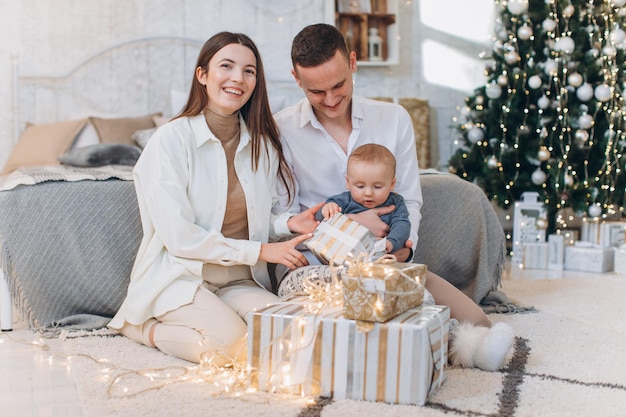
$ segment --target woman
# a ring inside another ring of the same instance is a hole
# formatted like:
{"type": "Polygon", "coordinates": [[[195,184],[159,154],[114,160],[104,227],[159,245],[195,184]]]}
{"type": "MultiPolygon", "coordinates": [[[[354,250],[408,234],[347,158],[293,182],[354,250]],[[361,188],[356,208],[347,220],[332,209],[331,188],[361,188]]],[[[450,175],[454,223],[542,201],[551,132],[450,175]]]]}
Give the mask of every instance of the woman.
{"type": "Polygon", "coordinates": [[[277,180],[287,186],[292,180],[282,154],[278,130],[271,115],[260,54],[251,39],[242,34],[222,32],[210,38],[200,51],[187,103],[181,114],[158,130],[146,146],[134,169],[134,178],[144,234],[133,269],[126,299],[109,325],[135,341],[157,348],[168,354],[197,363],[204,359],[219,365],[245,360],[247,327],[243,320],[248,312],[278,300],[271,290],[267,262],[282,264],[292,269],[307,264],[306,258],[294,247],[308,238],[315,227],[314,209],[287,219],[271,214],[277,180]],[[304,233],[288,241],[268,243],[270,237],[287,236],[291,233],[304,233]]]}

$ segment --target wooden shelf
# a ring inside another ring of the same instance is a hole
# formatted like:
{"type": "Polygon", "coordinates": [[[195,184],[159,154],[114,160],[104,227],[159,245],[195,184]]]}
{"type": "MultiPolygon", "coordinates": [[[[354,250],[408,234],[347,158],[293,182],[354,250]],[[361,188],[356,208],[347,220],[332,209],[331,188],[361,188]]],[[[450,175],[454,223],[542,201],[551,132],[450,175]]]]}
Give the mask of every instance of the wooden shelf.
{"type": "Polygon", "coordinates": [[[335,19],[334,24],[344,35],[350,49],[356,52],[359,65],[370,66],[398,65],[399,46],[397,16],[398,8],[398,0],[372,0],[368,7],[361,7],[366,11],[354,10],[345,11],[345,7],[340,7],[339,0],[334,0],[335,19]],[[382,61],[370,61],[368,55],[368,36],[370,28],[377,28],[379,35],[382,39],[382,61]]]}

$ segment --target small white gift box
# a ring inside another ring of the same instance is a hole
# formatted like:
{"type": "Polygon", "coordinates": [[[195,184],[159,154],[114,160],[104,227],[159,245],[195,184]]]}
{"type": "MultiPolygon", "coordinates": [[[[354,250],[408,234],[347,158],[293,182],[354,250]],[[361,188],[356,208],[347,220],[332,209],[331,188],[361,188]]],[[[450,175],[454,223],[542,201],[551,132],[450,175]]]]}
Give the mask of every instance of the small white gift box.
{"type": "Polygon", "coordinates": [[[617,221],[606,221],[583,219],[581,233],[581,241],[585,241],[597,245],[604,247],[616,247],[624,243],[624,239],[626,227],[626,223],[617,221]]]}
{"type": "Polygon", "coordinates": [[[555,233],[548,236],[548,260],[547,265],[549,270],[563,270],[564,266],[565,246],[566,246],[565,241],[566,237],[564,235],[555,233]]]}
{"type": "Polygon", "coordinates": [[[522,264],[525,269],[547,269],[548,263],[548,243],[543,242],[539,243],[523,243],[523,251],[522,264]]]}
{"type": "Polygon", "coordinates": [[[578,241],[575,245],[566,247],[565,252],[565,269],[569,270],[600,273],[613,271],[614,267],[614,248],[599,247],[588,242],[584,242],[578,241]]]}
{"type": "Polygon", "coordinates": [[[622,275],[626,275],[626,243],[619,246],[621,247],[614,248],[614,271],[618,274],[622,275]]]}

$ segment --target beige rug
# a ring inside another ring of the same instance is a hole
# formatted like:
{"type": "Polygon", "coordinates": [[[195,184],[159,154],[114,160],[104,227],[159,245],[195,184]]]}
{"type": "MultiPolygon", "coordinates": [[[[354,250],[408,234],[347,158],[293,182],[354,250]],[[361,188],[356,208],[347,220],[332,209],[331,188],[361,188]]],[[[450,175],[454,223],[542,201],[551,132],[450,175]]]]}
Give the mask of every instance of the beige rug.
{"type": "Polygon", "coordinates": [[[144,347],[122,337],[92,337],[68,338],[61,344],[68,354],[81,354],[72,359],[71,367],[87,417],[128,416],[218,416],[222,417],[249,416],[295,417],[316,416],[326,417],[389,416],[505,416],[526,417],[549,416],[624,416],[626,400],[626,277],[609,274],[595,276],[582,274],[575,278],[524,280],[506,279],[502,288],[512,300],[523,306],[534,306],[538,311],[534,313],[490,316],[495,321],[504,321],[515,327],[518,337],[506,367],[499,372],[491,373],[470,369],[449,369],[447,380],[424,407],[394,405],[367,402],[289,397],[263,393],[244,394],[239,397],[218,394],[223,390],[197,378],[179,382],[181,374],[198,375],[186,369],[190,364],[166,356],[155,350],[144,347]],[[146,377],[125,373],[122,368],[143,371],[166,367],[170,376],[152,381],[146,377]],[[106,358],[108,363],[94,362],[106,358]],[[122,377],[113,384],[115,376],[122,377]]]}

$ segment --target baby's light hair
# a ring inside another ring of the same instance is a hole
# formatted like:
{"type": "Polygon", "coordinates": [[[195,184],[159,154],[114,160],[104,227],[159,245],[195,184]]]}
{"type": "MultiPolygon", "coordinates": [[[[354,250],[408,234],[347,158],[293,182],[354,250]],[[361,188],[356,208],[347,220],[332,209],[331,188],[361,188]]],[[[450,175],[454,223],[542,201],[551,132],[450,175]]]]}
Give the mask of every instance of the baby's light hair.
{"type": "Polygon", "coordinates": [[[393,175],[395,176],[396,166],[396,157],[384,146],[371,143],[369,144],[362,145],[353,150],[348,159],[348,167],[352,161],[357,161],[369,163],[382,163],[390,167],[391,167],[393,175]]]}

